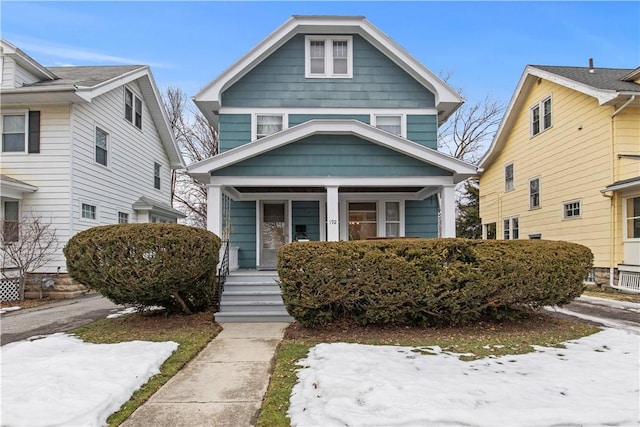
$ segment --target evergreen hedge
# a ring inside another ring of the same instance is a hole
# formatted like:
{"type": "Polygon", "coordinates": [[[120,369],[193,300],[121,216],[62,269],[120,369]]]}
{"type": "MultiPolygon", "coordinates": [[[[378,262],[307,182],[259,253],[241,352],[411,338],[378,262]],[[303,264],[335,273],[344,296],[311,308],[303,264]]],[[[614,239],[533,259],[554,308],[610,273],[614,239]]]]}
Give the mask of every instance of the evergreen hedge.
{"type": "Polygon", "coordinates": [[[76,234],[68,242],[64,249],[68,271],[71,277],[91,289],[96,290],[116,304],[128,304],[140,307],[161,306],[172,312],[201,312],[211,305],[214,294],[214,285],[221,241],[215,234],[203,229],[177,224],[145,223],[141,224],[123,224],[94,227],[76,234]]]}
{"type": "Polygon", "coordinates": [[[582,293],[584,280],[593,261],[593,255],[588,248],[574,243],[538,240],[521,240],[509,241],[453,239],[398,239],[349,242],[298,242],[283,246],[278,252],[278,270],[283,299],[289,313],[305,327],[319,326],[341,318],[351,319],[360,324],[433,325],[464,324],[483,318],[500,318],[548,305],[565,305],[582,293]]]}

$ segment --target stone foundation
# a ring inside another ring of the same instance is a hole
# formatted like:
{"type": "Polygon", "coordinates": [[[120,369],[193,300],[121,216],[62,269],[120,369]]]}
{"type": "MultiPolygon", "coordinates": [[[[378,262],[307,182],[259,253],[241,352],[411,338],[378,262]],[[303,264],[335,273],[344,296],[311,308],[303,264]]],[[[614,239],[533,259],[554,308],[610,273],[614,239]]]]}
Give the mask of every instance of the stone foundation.
{"type": "MultiPolygon", "coordinates": [[[[595,286],[600,287],[610,287],[610,268],[595,267],[595,286]]],[[[618,280],[618,270],[614,268],[614,285],[618,280]]]]}
{"type": "Polygon", "coordinates": [[[64,299],[75,298],[88,292],[87,288],[81,284],[75,281],[66,273],[55,274],[43,273],[29,273],[26,278],[25,291],[25,299],[39,299],[42,297],[47,297],[53,299],[64,299]]]}

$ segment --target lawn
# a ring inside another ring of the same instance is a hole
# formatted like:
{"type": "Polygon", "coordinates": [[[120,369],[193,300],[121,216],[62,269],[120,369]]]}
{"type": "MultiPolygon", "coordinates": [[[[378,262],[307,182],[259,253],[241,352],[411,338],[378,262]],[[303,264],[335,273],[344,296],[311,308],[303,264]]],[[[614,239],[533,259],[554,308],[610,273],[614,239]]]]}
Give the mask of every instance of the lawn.
{"type": "Polygon", "coordinates": [[[119,425],[125,420],[154,393],[205,347],[221,330],[220,326],[213,321],[213,313],[209,311],[189,316],[185,315],[167,316],[163,314],[148,315],[132,314],[110,319],[103,319],[72,331],[76,335],[84,341],[92,343],[116,343],[136,340],[157,342],[172,341],[179,344],[178,349],[160,366],[160,373],[151,378],[147,383],[134,393],[130,400],[121,406],[120,410],[111,415],[107,420],[110,427],[119,425]]]}
{"type": "Polygon", "coordinates": [[[286,330],[284,338],[277,351],[273,375],[257,423],[258,427],[290,426],[290,421],[287,415],[291,393],[297,380],[296,371],[301,367],[296,363],[306,356],[310,348],[320,343],[336,343],[341,342],[365,344],[421,347],[428,346],[439,346],[444,351],[454,353],[464,353],[460,360],[471,361],[490,356],[517,355],[535,351],[532,346],[561,347],[565,341],[579,338],[598,332],[598,328],[574,321],[562,319],[542,313],[533,313],[520,319],[501,323],[486,323],[482,322],[462,327],[435,328],[399,327],[361,327],[345,322],[318,329],[306,329],[294,323],[286,330]]]}

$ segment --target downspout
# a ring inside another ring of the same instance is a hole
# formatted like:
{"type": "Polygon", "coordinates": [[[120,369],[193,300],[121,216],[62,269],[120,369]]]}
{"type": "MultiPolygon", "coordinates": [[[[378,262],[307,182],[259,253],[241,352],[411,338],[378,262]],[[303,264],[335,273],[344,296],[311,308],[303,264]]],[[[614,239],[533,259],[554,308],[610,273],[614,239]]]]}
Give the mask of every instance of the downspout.
{"type": "MultiPolygon", "coordinates": [[[[617,199],[615,192],[612,191],[610,209],[611,213],[610,228],[610,273],[609,284],[612,288],[614,285],[614,277],[615,249],[617,230],[617,199]]],[[[617,182],[617,174],[615,148],[615,122],[614,118],[624,109],[636,99],[636,95],[632,95],[626,102],[612,113],[610,126],[611,132],[611,160],[610,164],[611,168],[611,182],[617,182]]]]}

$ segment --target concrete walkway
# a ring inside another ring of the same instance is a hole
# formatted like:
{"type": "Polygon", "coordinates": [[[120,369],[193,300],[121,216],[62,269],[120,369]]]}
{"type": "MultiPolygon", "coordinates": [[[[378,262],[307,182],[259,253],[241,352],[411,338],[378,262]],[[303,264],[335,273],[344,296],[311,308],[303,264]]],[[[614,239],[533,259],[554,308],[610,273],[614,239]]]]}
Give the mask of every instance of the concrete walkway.
{"type": "Polygon", "coordinates": [[[288,323],[221,323],[223,330],[202,352],[168,382],[122,424],[123,427],[159,427],[163,426],[182,427],[212,426],[221,427],[240,427],[254,425],[260,407],[269,382],[274,354],[278,344],[288,323]]]}

